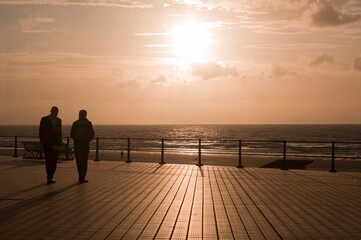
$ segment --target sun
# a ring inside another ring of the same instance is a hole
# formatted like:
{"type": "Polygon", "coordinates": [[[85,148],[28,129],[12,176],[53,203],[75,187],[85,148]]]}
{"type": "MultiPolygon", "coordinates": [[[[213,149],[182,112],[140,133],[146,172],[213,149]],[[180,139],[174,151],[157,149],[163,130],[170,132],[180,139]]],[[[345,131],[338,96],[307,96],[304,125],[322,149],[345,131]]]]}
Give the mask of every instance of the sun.
{"type": "Polygon", "coordinates": [[[208,57],[211,51],[210,47],[213,42],[213,36],[208,30],[207,26],[202,24],[198,24],[193,22],[190,22],[185,24],[173,26],[171,31],[172,43],[172,47],[175,54],[184,59],[193,61],[198,60],[202,60],[207,57],[208,57]]]}

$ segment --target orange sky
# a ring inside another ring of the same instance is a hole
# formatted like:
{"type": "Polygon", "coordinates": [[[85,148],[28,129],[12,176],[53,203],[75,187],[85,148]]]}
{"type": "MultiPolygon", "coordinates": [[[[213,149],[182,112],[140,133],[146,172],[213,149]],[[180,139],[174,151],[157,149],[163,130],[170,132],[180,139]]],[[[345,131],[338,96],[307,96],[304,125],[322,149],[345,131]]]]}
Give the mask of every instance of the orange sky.
{"type": "Polygon", "coordinates": [[[181,0],[160,1],[98,0],[0,0],[0,124],[38,124],[41,117],[48,114],[52,105],[58,106],[64,124],[69,124],[75,120],[80,109],[86,109],[90,120],[95,124],[193,124],[197,123],[240,124],[296,124],[361,123],[361,1],[357,0],[181,0]]]}

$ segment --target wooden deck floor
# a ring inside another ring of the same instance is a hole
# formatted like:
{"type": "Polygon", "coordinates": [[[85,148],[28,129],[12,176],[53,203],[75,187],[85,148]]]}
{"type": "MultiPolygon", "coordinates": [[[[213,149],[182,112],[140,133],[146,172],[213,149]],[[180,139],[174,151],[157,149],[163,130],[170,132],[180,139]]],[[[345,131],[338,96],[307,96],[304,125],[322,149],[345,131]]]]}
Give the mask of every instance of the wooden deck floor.
{"type": "Polygon", "coordinates": [[[75,162],[59,162],[56,176],[57,184],[46,185],[44,165],[39,161],[14,160],[8,157],[0,157],[0,239],[194,239],[361,239],[361,173],[334,173],[315,171],[266,169],[252,168],[238,169],[234,167],[202,166],[168,164],[162,165],[155,163],[131,163],[103,161],[99,162],[90,161],[88,175],[89,183],[78,185],[75,162]]]}

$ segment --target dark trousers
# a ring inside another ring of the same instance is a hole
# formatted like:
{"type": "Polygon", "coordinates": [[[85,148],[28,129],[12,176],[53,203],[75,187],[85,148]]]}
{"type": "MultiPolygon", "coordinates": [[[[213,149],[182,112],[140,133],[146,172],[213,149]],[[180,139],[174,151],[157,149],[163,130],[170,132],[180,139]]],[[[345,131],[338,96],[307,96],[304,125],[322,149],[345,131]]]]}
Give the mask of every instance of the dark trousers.
{"type": "Polygon", "coordinates": [[[76,159],[77,166],[79,177],[79,181],[85,180],[86,175],[87,171],[88,160],[89,150],[89,143],[76,143],[75,141],[74,146],[74,151],[76,159]]]}
{"type": "Polygon", "coordinates": [[[57,165],[57,152],[52,149],[52,146],[44,144],[45,163],[46,168],[47,178],[49,180],[53,179],[53,177],[55,173],[57,165]]]}

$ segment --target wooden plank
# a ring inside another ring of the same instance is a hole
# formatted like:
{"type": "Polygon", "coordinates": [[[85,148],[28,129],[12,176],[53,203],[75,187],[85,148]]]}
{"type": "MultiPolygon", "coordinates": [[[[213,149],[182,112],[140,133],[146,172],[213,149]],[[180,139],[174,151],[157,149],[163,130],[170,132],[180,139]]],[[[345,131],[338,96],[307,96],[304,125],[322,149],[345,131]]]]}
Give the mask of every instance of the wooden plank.
{"type": "Polygon", "coordinates": [[[212,196],[213,202],[213,206],[216,220],[217,228],[219,239],[234,239],[234,235],[230,225],[229,219],[224,204],[219,187],[217,183],[216,177],[214,173],[214,167],[210,167],[209,170],[209,179],[211,188],[210,188],[212,196]]]}
{"type": "Polygon", "coordinates": [[[176,195],[176,196],[162,221],[161,225],[156,234],[155,239],[170,239],[172,236],[175,225],[177,222],[178,215],[184,201],[185,196],[190,184],[192,175],[195,171],[193,167],[190,167],[189,171],[185,176],[184,182],[179,190],[176,195]]]}
{"type": "MultiPolygon", "coordinates": [[[[170,189],[175,185],[176,181],[180,178],[179,175],[172,174],[168,176],[170,178],[165,180],[164,185],[156,195],[151,200],[151,195],[148,195],[149,200],[145,200],[141,203],[145,203],[143,209],[141,205],[138,205],[137,210],[132,213],[135,216],[127,216],[127,224],[130,225],[125,233],[121,235],[119,230],[118,232],[116,228],[108,238],[112,239],[111,238],[113,233],[116,232],[119,236],[120,234],[122,239],[137,239],[144,228],[150,219],[154,214],[155,211],[157,210],[169,193],[170,189]]],[[[121,225],[122,229],[126,229],[125,223],[121,225]]]]}
{"type": "Polygon", "coordinates": [[[125,220],[125,218],[129,215],[136,209],[138,205],[142,203],[147,197],[149,194],[152,198],[153,195],[158,189],[171,175],[163,175],[153,174],[151,179],[146,182],[148,183],[137,186],[137,190],[131,195],[124,200],[118,199],[119,203],[113,211],[109,213],[110,217],[105,217],[99,226],[99,222],[95,223],[98,224],[98,229],[95,233],[90,239],[95,239],[101,236],[104,238],[109,236],[118,226],[123,227],[119,225],[125,220]]]}
{"type": "MultiPolygon", "coordinates": [[[[296,186],[288,186],[285,184],[281,185],[277,185],[287,189],[283,189],[281,191],[289,193],[284,197],[289,199],[288,204],[292,205],[296,205],[300,209],[299,214],[301,216],[312,224],[313,228],[318,229],[325,237],[329,237],[342,236],[348,238],[353,238],[352,236],[341,228],[340,229],[340,225],[335,225],[334,221],[338,222],[336,219],[332,220],[324,216],[328,213],[326,212],[322,212],[321,206],[328,203],[324,201],[325,195],[316,196],[310,195],[310,191],[311,192],[315,193],[319,191],[322,192],[323,185],[319,186],[318,188],[313,190],[309,188],[302,187],[296,186]],[[317,199],[317,201],[314,200],[317,199]]],[[[298,208],[291,207],[294,211],[298,208]]],[[[292,175],[290,172],[290,178],[292,175]]]]}
{"type": "MultiPolygon", "coordinates": [[[[259,205],[262,212],[270,219],[272,223],[283,238],[288,239],[294,239],[311,238],[307,231],[303,230],[300,224],[295,221],[283,210],[282,202],[278,200],[278,198],[274,199],[275,194],[268,194],[263,188],[264,184],[259,184],[259,181],[256,181],[251,177],[244,179],[244,181],[250,191],[253,191],[256,196],[260,201],[259,205]],[[282,208],[278,207],[282,205],[282,208]]],[[[267,189],[271,189],[268,186],[267,189]]]]}
{"type": "Polygon", "coordinates": [[[232,229],[233,235],[235,239],[249,239],[249,237],[246,230],[239,213],[236,208],[236,205],[231,196],[229,191],[229,187],[225,182],[224,178],[228,178],[227,173],[223,171],[223,169],[218,167],[214,167],[213,169],[215,178],[219,189],[220,191],[220,195],[224,204],[230,225],[232,229]]]}
{"type": "Polygon", "coordinates": [[[218,230],[215,218],[215,215],[213,199],[211,191],[210,177],[209,172],[209,167],[204,165],[203,170],[203,187],[204,191],[203,202],[203,238],[206,239],[215,239],[219,238],[218,234],[218,230]]]}
{"type": "MultiPolygon", "coordinates": [[[[129,175],[128,181],[124,181],[124,185],[119,185],[113,186],[113,193],[110,197],[106,197],[107,201],[105,201],[105,206],[99,208],[98,211],[89,214],[77,224],[75,224],[76,227],[67,234],[65,238],[70,238],[74,233],[78,234],[82,232],[87,230],[91,225],[99,221],[99,220],[105,213],[113,211],[119,203],[119,195],[122,194],[125,196],[129,195],[132,191],[137,188],[141,185],[146,183],[151,180],[144,178],[143,172],[141,175],[137,174],[132,178],[132,174],[129,175]]],[[[165,167],[164,171],[177,171],[177,168],[170,167],[172,168],[165,167]]]]}
{"type": "Polygon", "coordinates": [[[228,171],[227,177],[223,177],[223,180],[227,188],[231,198],[235,205],[235,207],[240,217],[246,231],[247,235],[250,239],[265,239],[263,234],[260,229],[259,226],[251,214],[249,210],[244,201],[242,189],[240,189],[236,187],[237,185],[236,180],[233,175],[229,172],[228,171]]]}
{"type": "Polygon", "coordinates": [[[172,239],[187,239],[189,227],[191,216],[195,193],[198,173],[198,169],[197,169],[193,167],[193,172],[186,192],[180,209],[174,227],[173,232],[171,236],[172,239]]]}
{"type": "Polygon", "coordinates": [[[204,179],[203,175],[203,169],[198,167],[197,172],[197,179],[196,183],[194,196],[193,203],[190,220],[188,231],[188,235],[187,238],[190,239],[194,238],[197,239],[201,239],[203,235],[203,208],[204,210],[203,201],[204,197],[203,184],[204,186],[203,179],[204,179]]]}
{"type": "Polygon", "coordinates": [[[143,230],[139,238],[142,239],[153,239],[155,235],[156,236],[165,217],[175,199],[178,194],[180,190],[180,188],[185,182],[186,171],[191,171],[189,166],[184,166],[181,171],[178,172],[177,175],[181,176],[170,190],[168,195],[167,196],[153,215],[143,230]]]}
{"type": "MultiPolygon", "coordinates": [[[[278,233],[270,223],[268,219],[264,216],[254,200],[253,201],[252,195],[245,190],[243,186],[244,184],[242,180],[242,177],[236,175],[231,171],[229,172],[232,174],[233,178],[231,177],[230,179],[243,203],[246,207],[251,217],[250,221],[255,221],[259,230],[261,231],[264,238],[269,239],[279,239],[280,237],[279,233],[278,233]]],[[[259,236],[254,236],[253,233],[248,235],[252,238],[258,237],[259,236]]]]}

